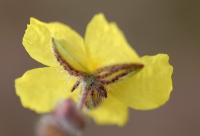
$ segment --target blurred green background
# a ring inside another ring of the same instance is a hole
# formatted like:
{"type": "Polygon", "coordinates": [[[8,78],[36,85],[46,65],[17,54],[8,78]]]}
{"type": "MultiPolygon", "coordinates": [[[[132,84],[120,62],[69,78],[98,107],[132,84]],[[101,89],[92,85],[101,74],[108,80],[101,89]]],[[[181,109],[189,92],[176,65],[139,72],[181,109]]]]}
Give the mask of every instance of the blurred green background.
{"type": "Polygon", "coordinates": [[[141,56],[146,54],[167,53],[170,55],[170,60],[174,67],[174,91],[169,102],[161,108],[156,110],[146,112],[130,110],[130,119],[128,123],[125,127],[121,128],[114,126],[100,126],[90,123],[85,132],[85,136],[140,136],[196,136],[200,135],[200,82],[200,20],[200,1],[196,0],[106,0],[0,0],[0,136],[34,136],[34,125],[38,117],[38,115],[22,107],[18,98],[15,94],[14,85],[14,79],[22,75],[26,70],[38,67],[42,67],[42,65],[31,59],[26,52],[21,43],[23,34],[30,17],[32,16],[44,21],[61,21],[71,26],[83,35],[87,23],[95,13],[102,12],[111,20],[116,21],[126,35],[129,42],[131,43],[141,56]]]}

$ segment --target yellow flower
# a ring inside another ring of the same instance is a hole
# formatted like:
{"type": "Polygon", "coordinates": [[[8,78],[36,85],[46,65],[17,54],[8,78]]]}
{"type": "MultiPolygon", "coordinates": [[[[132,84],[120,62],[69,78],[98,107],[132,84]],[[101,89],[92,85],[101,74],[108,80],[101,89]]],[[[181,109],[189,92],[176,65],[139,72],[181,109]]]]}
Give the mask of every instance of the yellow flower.
{"type": "Polygon", "coordinates": [[[81,36],[68,26],[57,22],[47,23],[42,22],[32,17],[23,38],[23,44],[26,50],[33,59],[47,66],[43,68],[38,68],[27,71],[24,75],[16,80],[15,85],[17,94],[21,99],[23,106],[31,109],[39,113],[43,113],[51,111],[55,106],[58,101],[71,97],[75,99],[80,95],[81,87],[84,85],[88,92],[85,101],[85,106],[94,108],[87,111],[89,116],[90,116],[99,124],[116,124],[120,126],[124,125],[127,121],[128,113],[128,108],[132,108],[142,110],[147,110],[156,108],[164,104],[169,99],[170,93],[172,90],[172,77],[173,67],[168,63],[169,57],[165,54],[160,54],[153,56],[149,56],[139,57],[126,40],[123,34],[115,23],[107,21],[102,13],[95,15],[87,26],[85,35],[83,39],[81,36]],[[75,89],[77,90],[72,93],[70,91],[75,89]]]}

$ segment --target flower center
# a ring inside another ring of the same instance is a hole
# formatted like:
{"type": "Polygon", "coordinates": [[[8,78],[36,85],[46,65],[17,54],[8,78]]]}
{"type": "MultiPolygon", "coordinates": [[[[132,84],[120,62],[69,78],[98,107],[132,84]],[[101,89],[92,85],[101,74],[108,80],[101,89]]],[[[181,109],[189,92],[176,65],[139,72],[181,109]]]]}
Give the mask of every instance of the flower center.
{"type": "Polygon", "coordinates": [[[81,83],[82,87],[82,95],[79,106],[80,110],[85,105],[86,107],[90,109],[96,107],[101,103],[103,99],[107,98],[107,91],[105,86],[114,83],[119,80],[125,77],[131,73],[136,72],[140,69],[145,65],[138,63],[132,63],[118,64],[104,67],[97,69],[94,73],[90,74],[77,70],[72,66],[61,56],[56,47],[56,43],[55,43],[54,39],[52,39],[53,47],[53,51],[57,60],[60,64],[70,75],[74,76],[79,77],[79,78],[72,88],[71,91],[72,93],[81,83]]]}

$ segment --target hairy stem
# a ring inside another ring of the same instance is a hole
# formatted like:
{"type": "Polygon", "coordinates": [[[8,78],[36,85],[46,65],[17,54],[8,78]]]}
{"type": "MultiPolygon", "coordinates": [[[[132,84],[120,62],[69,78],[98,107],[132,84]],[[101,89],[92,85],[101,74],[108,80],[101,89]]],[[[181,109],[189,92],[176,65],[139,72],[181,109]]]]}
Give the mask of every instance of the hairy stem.
{"type": "Polygon", "coordinates": [[[82,81],[82,91],[81,89],[82,92],[80,100],[78,104],[78,109],[82,110],[82,108],[83,108],[86,101],[87,97],[89,93],[87,85],[88,84],[84,81],[82,81]]]}

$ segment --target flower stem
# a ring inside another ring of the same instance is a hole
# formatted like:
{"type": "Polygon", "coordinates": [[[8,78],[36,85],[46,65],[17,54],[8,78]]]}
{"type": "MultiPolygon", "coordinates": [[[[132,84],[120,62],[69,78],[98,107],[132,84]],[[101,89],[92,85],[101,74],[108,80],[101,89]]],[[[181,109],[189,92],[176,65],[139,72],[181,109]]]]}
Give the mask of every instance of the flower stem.
{"type": "Polygon", "coordinates": [[[82,109],[84,106],[89,92],[87,88],[89,88],[87,86],[87,82],[83,81],[82,82],[82,89],[81,90],[82,92],[80,100],[77,106],[79,110],[83,110],[82,109]]]}

